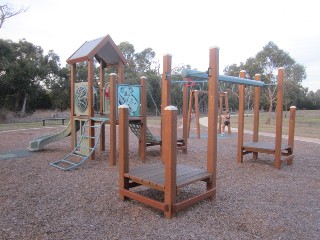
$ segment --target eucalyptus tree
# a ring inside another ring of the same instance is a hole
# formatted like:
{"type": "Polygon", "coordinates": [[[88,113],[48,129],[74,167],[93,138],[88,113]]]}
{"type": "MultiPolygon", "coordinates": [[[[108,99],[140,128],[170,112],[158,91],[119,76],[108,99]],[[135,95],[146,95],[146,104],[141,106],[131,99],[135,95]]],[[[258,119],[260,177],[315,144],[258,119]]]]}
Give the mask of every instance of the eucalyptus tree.
{"type": "Polygon", "coordinates": [[[58,71],[57,76],[50,88],[50,93],[49,91],[50,98],[52,102],[52,106],[54,109],[58,109],[61,111],[66,110],[64,109],[70,108],[70,100],[71,96],[70,89],[70,67],[71,66],[67,65],[66,66],[62,68],[58,71]]]}
{"type": "Polygon", "coordinates": [[[24,40],[21,40],[17,43],[13,42],[10,40],[0,40],[0,45],[5,46],[5,50],[0,52],[0,59],[7,59],[7,61],[1,61],[1,71],[0,78],[1,86],[4,86],[6,92],[1,92],[1,97],[14,96],[15,99],[14,108],[17,111],[21,109],[24,110],[27,98],[31,99],[37,97],[37,91],[43,88],[53,79],[60,67],[59,64],[59,57],[51,50],[48,55],[44,55],[42,48],[24,40]]]}
{"type": "Polygon", "coordinates": [[[257,73],[261,74],[261,80],[269,86],[262,88],[262,105],[269,109],[268,119],[265,123],[269,124],[271,119],[271,113],[274,108],[274,104],[276,100],[277,69],[280,67],[285,67],[284,96],[286,107],[290,104],[297,104],[298,98],[302,96],[306,89],[303,88],[301,84],[306,77],[305,67],[302,65],[297,63],[288,53],[281,49],[274,43],[271,40],[261,51],[257,53],[255,57],[248,58],[245,63],[241,63],[240,66],[235,65],[227,66],[224,73],[229,74],[234,72],[230,71],[236,69],[246,70],[249,78],[252,78],[257,73]]]}
{"type": "MultiPolygon", "coordinates": [[[[124,56],[128,62],[125,66],[125,83],[138,84],[140,80],[140,77],[144,76],[147,77],[147,87],[148,97],[147,101],[148,109],[157,111],[160,107],[161,99],[161,93],[159,90],[161,87],[161,77],[159,73],[159,63],[156,58],[156,54],[152,48],[146,48],[140,52],[136,52],[133,44],[126,41],[122,42],[118,45],[124,56]]],[[[108,70],[109,72],[113,70],[108,70]]]]}

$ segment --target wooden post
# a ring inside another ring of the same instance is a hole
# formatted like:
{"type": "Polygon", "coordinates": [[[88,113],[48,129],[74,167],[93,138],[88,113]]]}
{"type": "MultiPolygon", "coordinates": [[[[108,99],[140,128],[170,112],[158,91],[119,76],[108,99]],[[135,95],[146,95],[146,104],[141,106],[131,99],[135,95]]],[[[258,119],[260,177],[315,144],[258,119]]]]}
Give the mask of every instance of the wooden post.
{"type": "Polygon", "coordinates": [[[188,112],[188,117],[187,115],[188,123],[188,138],[190,135],[191,122],[192,108],[194,95],[194,91],[190,91],[189,93],[189,97],[188,112]]]}
{"type": "MultiPolygon", "coordinates": [[[[230,112],[229,111],[228,95],[227,92],[224,92],[224,98],[226,109],[226,111],[230,112]]],[[[231,116],[230,118],[230,122],[228,126],[228,134],[231,134],[231,116]]]]}
{"type": "Polygon", "coordinates": [[[75,148],[76,136],[76,131],[74,119],[75,112],[73,111],[75,110],[74,107],[75,88],[76,76],[76,63],[75,63],[71,65],[71,80],[70,84],[71,88],[70,91],[71,91],[70,95],[71,97],[70,102],[71,100],[70,113],[71,134],[70,141],[70,145],[71,149],[73,149],[75,148]]]}
{"type": "Polygon", "coordinates": [[[110,79],[110,90],[109,94],[110,98],[110,165],[112,166],[116,165],[116,90],[117,92],[116,85],[116,74],[114,73],[112,73],[109,75],[110,79]]]}
{"type": "Polygon", "coordinates": [[[201,137],[200,129],[199,114],[199,91],[197,90],[194,91],[195,108],[195,119],[196,123],[197,135],[197,139],[200,139],[201,137]]]}
{"type": "Polygon", "coordinates": [[[293,151],[294,143],[294,138],[295,124],[296,108],[295,106],[291,106],[290,109],[290,114],[289,127],[288,142],[288,146],[292,146],[291,147],[293,151]]]}
{"type": "MultiPolygon", "coordinates": [[[[208,106],[208,131],[207,154],[207,168],[208,172],[212,174],[211,182],[207,182],[207,190],[216,189],[216,183],[217,161],[217,127],[218,105],[218,92],[219,70],[219,47],[211,47],[209,53],[209,77],[208,106]]],[[[215,195],[210,198],[212,201],[215,197],[215,195]]]]}
{"type": "MultiPolygon", "coordinates": [[[[254,87],[254,111],[253,130],[253,142],[258,142],[259,138],[259,119],[260,101],[260,87],[254,87]]],[[[261,81],[261,75],[259,74],[255,74],[255,80],[257,81],[261,81]]],[[[253,152],[253,158],[254,160],[258,159],[258,152],[253,152]]]]}
{"type": "Polygon", "coordinates": [[[141,107],[140,111],[141,117],[141,132],[139,144],[141,145],[139,147],[140,151],[140,156],[142,161],[145,161],[146,157],[146,149],[147,145],[146,140],[147,118],[146,119],[147,111],[147,92],[146,77],[142,76],[140,79],[141,90],[140,94],[141,102],[141,107]]]}
{"type": "MultiPolygon", "coordinates": [[[[164,110],[165,107],[171,105],[171,71],[172,55],[168,54],[167,54],[163,56],[163,69],[161,85],[161,115],[163,114],[164,110]]],[[[161,140],[162,138],[162,137],[164,126],[161,117],[161,140]]],[[[162,153],[162,147],[160,147],[161,149],[161,155],[162,153]]]]}
{"type": "Polygon", "coordinates": [[[281,167],[281,162],[282,134],[282,129],[283,101],[283,90],[284,72],[284,68],[279,68],[278,71],[278,75],[277,94],[277,98],[276,117],[276,127],[275,146],[275,160],[274,164],[275,168],[280,169],[281,167]]]}
{"type": "Polygon", "coordinates": [[[218,119],[219,117],[218,126],[219,126],[218,129],[218,133],[221,134],[222,132],[221,127],[222,129],[222,122],[223,106],[223,93],[219,93],[219,114],[218,119]]]}
{"type": "Polygon", "coordinates": [[[121,190],[129,190],[129,179],[125,178],[124,174],[129,172],[129,128],[128,124],[129,120],[128,114],[129,110],[128,106],[124,105],[120,105],[122,106],[119,106],[119,189],[120,199],[125,201],[126,197],[125,196],[121,194],[121,190]]]}
{"type": "MultiPolygon", "coordinates": [[[[240,86],[239,84],[239,104],[238,123],[238,148],[237,159],[237,163],[242,163],[243,161],[243,149],[244,122],[244,115],[245,97],[245,85],[241,84],[240,86]]],[[[240,78],[245,78],[246,72],[247,71],[241,70],[240,73],[240,78]]]]}
{"type": "MultiPolygon", "coordinates": [[[[94,98],[93,89],[94,69],[94,59],[90,59],[88,62],[88,118],[90,118],[94,117],[94,113],[93,98],[94,98]]],[[[95,131],[93,127],[90,127],[89,130],[89,136],[91,137],[89,140],[89,148],[93,148],[95,144],[95,131]]],[[[95,159],[95,153],[94,151],[90,157],[91,161],[95,159]]],[[[94,126],[94,121],[90,120],[89,123],[90,126],[94,126]]]]}
{"type": "MultiPolygon", "coordinates": [[[[99,106],[100,116],[103,112],[103,104],[105,96],[104,88],[105,80],[105,65],[103,61],[101,59],[100,63],[99,80],[100,78],[99,90],[99,94],[100,104],[99,106]]],[[[100,136],[100,151],[105,151],[105,125],[104,123],[101,127],[100,136]]]]}
{"type": "Polygon", "coordinates": [[[183,137],[185,148],[181,151],[186,154],[187,153],[187,149],[188,131],[188,125],[187,127],[188,121],[187,113],[188,111],[188,88],[187,84],[184,84],[183,87],[183,99],[182,114],[183,122],[182,120],[183,133],[183,137]]]}
{"type": "MultiPolygon", "coordinates": [[[[292,154],[293,154],[294,148],[294,138],[295,126],[296,108],[295,106],[291,106],[290,109],[290,113],[289,128],[288,141],[288,145],[289,147],[290,145],[292,154]]],[[[287,162],[288,165],[292,165],[293,161],[293,159],[292,159],[288,161],[287,162]]]]}
{"type": "Polygon", "coordinates": [[[225,101],[226,111],[229,111],[229,105],[228,100],[228,96],[227,92],[224,92],[225,101]]]}
{"type": "Polygon", "coordinates": [[[177,108],[173,106],[168,106],[164,109],[163,116],[163,123],[166,127],[163,130],[162,147],[163,151],[162,155],[165,166],[165,194],[164,201],[166,206],[165,209],[164,214],[166,218],[171,218],[175,216],[175,213],[172,205],[176,203],[176,194],[177,190],[176,183],[176,176],[177,154],[177,148],[176,144],[177,140],[177,108]]]}

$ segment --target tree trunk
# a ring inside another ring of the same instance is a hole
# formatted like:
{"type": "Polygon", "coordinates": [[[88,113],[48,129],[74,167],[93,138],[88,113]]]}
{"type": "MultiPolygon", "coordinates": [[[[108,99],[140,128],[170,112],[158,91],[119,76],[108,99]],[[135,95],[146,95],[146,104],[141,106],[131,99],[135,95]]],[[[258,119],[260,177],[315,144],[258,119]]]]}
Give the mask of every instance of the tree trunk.
{"type": "Polygon", "coordinates": [[[26,115],[26,107],[27,99],[27,95],[25,95],[22,108],[21,111],[21,115],[24,116],[26,115]]]}

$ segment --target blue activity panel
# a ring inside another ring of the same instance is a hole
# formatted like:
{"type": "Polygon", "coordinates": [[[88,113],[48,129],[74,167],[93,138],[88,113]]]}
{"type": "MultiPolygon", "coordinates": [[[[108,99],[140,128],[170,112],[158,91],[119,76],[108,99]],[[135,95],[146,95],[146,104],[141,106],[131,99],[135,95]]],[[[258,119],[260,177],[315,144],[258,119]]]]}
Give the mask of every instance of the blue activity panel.
{"type": "Polygon", "coordinates": [[[141,86],[139,85],[117,84],[117,108],[121,105],[127,105],[129,108],[129,116],[134,117],[142,116],[141,115],[140,107],[141,109],[140,100],[140,92],[141,86]]]}

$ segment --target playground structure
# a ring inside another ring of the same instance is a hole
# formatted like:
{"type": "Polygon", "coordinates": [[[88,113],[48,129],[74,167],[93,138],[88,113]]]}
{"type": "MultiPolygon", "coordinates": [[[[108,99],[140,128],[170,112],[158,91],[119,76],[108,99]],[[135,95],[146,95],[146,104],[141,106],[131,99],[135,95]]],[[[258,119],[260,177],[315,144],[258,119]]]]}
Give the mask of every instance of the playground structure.
{"type": "MultiPolygon", "coordinates": [[[[197,139],[201,139],[201,128],[200,124],[199,101],[199,95],[202,94],[208,94],[208,91],[202,90],[191,90],[189,94],[188,115],[188,138],[190,134],[190,127],[192,118],[193,110],[194,112],[196,125],[197,135],[197,139]]],[[[229,111],[228,98],[227,92],[219,92],[219,108],[218,117],[219,121],[218,122],[218,134],[221,134],[223,126],[222,118],[223,112],[223,110],[228,111],[229,111]],[[222,107],[224,106],[225,108],[222,107]]],[[[229,123],[228,128],[228,134],[231,134],[231,128],[229,123]]]]}
{"type": "MultiPolygon", "coordinates": [[[[71,66],[71,110],[70,123],[63,133],[54,138],[49,138],[50,141],[55,141],[67,136],[71,136],[71,146],[72,152],[63,158],[49,164],[63,170],[70,170],[79,166],[87,160],[95,158],[95,151],[100,140],[100,150],[105,152],[105,124],[109,124],[110,128],[110,165],[116,165],[116,126],[118,123],[117,106],[123,104],[129,105],[130,128],[139,140],[139,152],[142,160],[146,160],[146,148],[149,146],[162,145],[161,139],[153,135],[147,127],[147,96],[146,77],[140,77],[140,85],[133,85],[123,84],[124,80],[124,67],[126,61],[120,50],[115,44],[109,35],[104,37],[85,42],[67,61],[71,66]],[[88,67],[87,82],[82,79],[77,79],[77,63],[86,62],[88,67]],[[109,75],[109,84],[105,83],[105,68],[112,67],[117,67],[119,85],[115,83],[117,74],[113,73],[109,75]],[[99,89],[95,91],[94,80],[94,71],[95,61],[100,64],[99,70],[99,89]],[[78,144],[77,126],[84,126],[80,132],[80,139],[78,144]],[[100,101],[98,101],[99,109],[94,108],[97,94],[100,101]]],[[[171,56],[164,56],[164,75],[162,93],[162,105],[167,104],[171,101],[170,91],[171,85],[170,79],[171,67],[171,56]]],[[[183,138],[177,140],[177,147],[187,154],[187,146],[186,133],[183,133],[183,138]]],[[[39,144],[38,150],[48,143],[48,137],[39,137],[32,146],[39,144]]],[[[184,127],[182,132],[186,132],[186,127],[184,127]]],[[[184,113],[186,115],[185,106],[184,113]]]]}
{"type": "MultiPolygon", "coordinates": [[[[258,153],[266,153],[275,155],[274,164],[274,168],[281,169],[281,162],[285,162],[289,165],[293,164],[294,153],[293,155],[294,137],[295,115],[295,108],[293,105],[290,109],[290,118],[288,144],[282,144],[283,96],[284,68],[279,68],[278,71],[277,94],[277,104],[276,109],[277,113],[276,122],[276,134],[274,143],[266,142],[258,142],[259,117],[260,88],[267,85],[261,81],[261,76],[256,73],[255,80],[245,79],[246,71],[240,71],[240,77],[235,77],[219,75],[219,81],[231,82],[239,84],[239,104],[238,127],[238,139],[237,162],[242,164],[243,160],[243,155],[253,153],[253,159],[258,159],[258,153]],[[247,84],[255,87],[254,98],[254,119],[253,142],[244,142],[244,115],[245,93],[245,88],[247,84]],[[281,157],[285,157],[282,160],[281,157]]],[[[182,71],[182,76],[187,78],[191,77],[203,80],[204,79],[208,79],[209,72],[203,72],[186,69],[182,71]]]]}
{"type": "MultiPolygon", "coordinates": [[[[29,147],[27,148],[31,151],[39,151],[44,149],[44,146],[53,142],[58,141],[62,139],[71,135],[71,127],[70,123],[69,123],[64,130],[56,134],[47,135],[36,138],[32,141],[29,142],[29,147]]],[[[79,126],[77,126],[75,131],[79,130],[79,126]]]]}
{"type": "MultiPolygon", "coordinates": [[[[139,152],[143,151],[146,152],[146,147],[159,145],[162,153],[162,138],[163,130],[165,127],[162,122],[162,117],[161,120],[161,124],[160,137],[154,136],[147,127],[146,116],[146,105],[145,110],[143,115],[141,116],[145,117],[145,124],[141,125],[142,122],[136,121],[130,121],[129,126],[131,130],[138,138],[140,142],[143,141],[144,143],[139,144],[139,152]]],[[[163,72],[161,82],[161,107],[160,111],[162,115],[164,110],[163,106],[171,105],[171,71],[172,57],[169,53],[163,56],[163,72]]],[[[176,144],[177,148],[183,152],[183,153],[187,153],[187,131],[186,118],[184,116],[182,133],[182,137],[177,139],[176,144]]],[[[184,85],[183,90],[183,98],[182,115],[185,116],[187,115],[187,102],[188,94],[187,96],[188,87],[184,85]]],[[[146,93],[145,98],[144,102],[146,103],[146,93]]],[[[146,158],[141,157],[142,161],[146,158]]]]}
{"type": "MultiPolygon", "coordinates": [[[[274,164],[274,168],[281,169],[281,162],[285,162],[289,165],[293,164],[294,153],[293,155],[294,141],[294,131],[295,123],[296,107],[291,105],[290,110],[290,116],[288,140],[288,144],[282,144],[282,133],[283,111],[283,90],[284,72],[284,68],[279,68],[278,71],[277,94],[276,119],[275,143],[265,142],[259,142],[259,112],[260,92],[260,88],[255,87],[254,96],[254,117],[253,138],[253,142],[244,142],[243,138],[244,128],[244,114],[245,92],[245,86],[240,84],[239,89],[239,106],[238,129],[238,153],[237,162],[242,164],[243,160],[243,155],[253,153],[253,158],[254,160],[258,159],[258,153],[264,153],[271,154],[275,155],[274,164]],[[282,155],[285,158],[281,159],[282,155]]],[[[259,82],[261,78],[260,74],[256,74],[255,77],[256,81],[259,82]]],[[[245,71],[241,71],[239,76],[245,76],[245,71]]]]}
{"type": "Polygon", "coordinates": [[[253,158],[257,160],[259,152],[273,154],[275,155],[275,167],[279,168],[283,160],[292,165],[293,157],[295,106],[290,109],[290,129],[288,146],[282,146],[282,125],[283,83],[284,69],[280,67],[278,77],[276,140],[273,146],[258,142],[258,124],[259,96],[258,89],[255,98],[255,117],[253,143],[243,143],[244,123],[244,93],[245,85],[254,85],[256,90],[265,85],[259,79],[255,81],[244,78],[245,72],[240,72],[240,78],[219,75],[219,48],[211,48],[208,73],[194,71],[186,74],[208,79],[209,85],[207,159],[207,170],[192,167],[177,163],[177,148],[187,152],[187,122],[191,114],[190,108],[187,118],[188,87],[184,85],[183,98],[183,138],[180,142],[177,138],[177,108],[171,105],[171,55],[165,55],[163,65],[161,103],[161,140],[155,138],[147,128],[146,113],[146,78],[141,76],[140,85],[136,86],[138,96],[129,95],[137,100],[131,105],[132,101],[121,96],[122,91],[135,91],[133,86],[123,84],[123,67],[126,62],[109,35],[105,37],[87,42],[74,53],[67,61],[71,66],[71,115],[70,124],[71,144],[74,150],[64,158],[50,164],[63,170],[70,170],[79,166],[88,159],[94,159],[94,153],[100,139],[100,149],[105,151],[105,124],[110,124],[110,165],[116,165],[116,126],[119,122],[119,193],[122,200],[130,198],[149,205],[164,212],[165,218],[173,218],[177,212],[205,199],[213,200],[216,195],[217,141],[217,135],[221,127],[222,103],[224,97],[226,108],[228,108],[227,94],[218,93],[218,81],[227,81],[240,84],[239,89],[239,120],[238,143],[238,162],[243,163],[243,155],[253,152],[253,158]],[[139,148],[140,156],[144,160],[147,146],[161,145],[162,162],[129,169],[129,127],[139,139],[139,148]],[[100,64],[100,81],[99,91],[100,95],[99,116],[94,112],[94,92],[93,88],[94,66],[94,57],[100,64]],[[109,66],[118,66],[119,85],[116,84],[116,74],[110,74],[109,99],[109,115],[107,115],[105,103],[105,74],[104,69],[109,66]],[[180,200],[177,195],[182,188],[200,182],[205,182],[205,191],[180,200]],[[161,201],[144,196],[129,189],[142,186],[163,192],[165,200],[161,201]],[[77,82],[76,63],[87,60],[88,66],[88,82],[77,82]],[[81,138],[77,144],[77,126],[80,126],[81,138]],[[220,111],[218,111],[218,98],[220,102],[220,111]],[[120,113],[117,117],[117,105],[120,113]],[[76,161],[68,160],[77,157],[76,161]],[[281,156],[287,156],[282,160],[281,156]]]}
{"type": "MultiPolygon", "coordinates": [[[[110,106],[108,114],[107,114],[105,105],[106,101],[105,96],[105,68],[112,66],[117,66],[119,84],[123,84],[124,79],[124,65],[126,61],[124,57],[109,35],[101,38],[85,42],[67,61],[71,66],[71,112],[70,123],[64,131],[55,135],[41,137],[30,143],[29,150],[42,150],[43,146],[53,141],[59,140],[64,137],[71,135],[71,148],[78,148],[77,137],[77,126],[81,126],[85,123],[90,126],[88,129],[87,140],[82,139],[80,143],[86,143],[80,147],[90,149],[90,152],[85,157],[92,159],[96,158],[94,152],[97,146],[96,141],[100,141],[100,150],[105,151],[105,124],[110,124],[110,165],[116,165],[116,145],[117,105],[119,94],[116,83],[116,74],[110,74],[109,102],[110,106]],[[94,58],[100,64],[99,83],[99,107],[98,116],[96,116],[94,108],[94,58]],[[77,81],[76,63],[86,61],[88,66],[88,82],[77,81]],[[101,134],[95,139],[95,124],[99,124],[101,134]]],[[[239,112],[238,157],[238,162],[243,162],[243,155],[253,153],[254,159],[256,159],[259,152],[273,154],[275,155],[275,167],[279,169],[282,161],[292,164],[293,159],[294,125],[294,119],[295,113],[292,113],[293,122],[290,126],[288,145],[282,145],[282,118],[283,88],[283,70],[279,71],[277,110],[276,140],[274,145],[267,144],[258,142],[257,123],[255,126],[253,143],[243,143],[243,133],[244,97],[243,88],[247,85],[251,85],[257,88],[265,86],[264,82],[246,79],[243,73],[240,78],[228,76],[219,75],[217,80],[240,84],[239,112]],[[282,156],[286,157],[281,161],[282,156]]],[[[162,136],[165,130],[165,126],[161,120],[161,139],[156,137],[147,129],[146,114],[146,78],[141,77],[141,86],[137,87],[142,89],[142,93],[136,99],[140,98],[140,102],[141,108],[138,114],[130,115],[131,129],[139,139],[139,150],[142,161],[146,159],[146,146],[162,145],[162,136]]],[[[161,96],[161,114],[164,110],[164,107],[171,105],[171,55],[165,55],[163,59],[162,89],[161,96]]],[[[176,144],[185,154],[187,151],[187,121],[190,121],[190,103],[188,117],[187,114],[188,108],[187,104],[188,98],[187,92],[188,90],[187,85],[184,85],[183,104],[183,138],[178,140],[176,144]]],[[[182,71],[182,77],[204,80],[209,78],[210,74],[210,69],[206,72],[186,69],[182,71]]],[[[225,104],[228,108],[227,95],[220,94],[220,111],[218,132],[221,132],[222,99],[225,97],[225,104]]],[[[197,134],[200,135],[200,124],[197,124],[198,128],[197,134]]],[[[70,163],[71,165],[78,166],[78,164],[70,163]]],[[[66,159],[60,159],[66,163],[66,159]]],[[[135,103],[137,108],[140,104],[135,103]]],[[[130,105],[130,110],[134,107],[130,105]]],[[[75,153],[80,152],[76,149],[75,153]]],[[[199,119],[199,112],[197,115],[199,119]]]]}
{"type": "Polygon", "coordinates": [[[79,166],[85,162],[94,153],[94,149],[98,146],[99,140],[100,132],[95,134],[95,145],[92,147],[89,146],[89,140],[90,138],[89,133],[91,129],[96,129],[99,131],[101,131],[103,125],[107,119],[103,119],[89,118],[81,127],[81,137],[79,142],[75,148],[65,157],[64,158],[54,162],[48,164],[52,166],[58,168],[62,170],[71,170],[78,167],[79,166]],[[92,127],[89,123],[89,121],[94,121],[99,123],[98,127],[95,123],[92,127]]]}
{"type": "MultiPolygon", "coordinates": [[[[162,129],[162,162],[154,164],[145,164],[143,167],[129,168],[129,151],[128,147],[129,143],[128,124],[129,124],[128,113],[128,108],[125,106],[120,106],[119,132],[119,193],[122,200],[130,198],[148,205],[164,212],[165,218],[171,218],[175,216],[177,212],[187,207],[205,199],[214,200],[216,192],[216,177],[217,155],[217,127],[217,119],[218,107],[216,95],[218,94],[219,48],[210,48],[210,60],[209,64],[211,71],[209,78],[209,109],[208,118],[210,123],[208,129],[207,170],[195,168],[181,164],[177,164],[177,149],[176,145],[177,137],[177,108],[169,105],[164,107],[165,101],[161,107],[162,111],[162,129]],[[199,182],[206,182],[206,190],[196,195],[177,202],[177,194],[181,188],[199,182]],[[142,185],[163,192],[164,198],[164,202],[141,195],[137,192],[129,190],[142,185]]],[[[163,74],[163,80],[168,79],[169,74],[163,74]]],[[[170,61],[163,61],[171,64],[171,54],[163,57],[170,57],[170,61]]],[[[164,73],[169,66],[164,65],[164,73]]],[[[183,120],[186,121],[186,115],[183,120]]]]}

